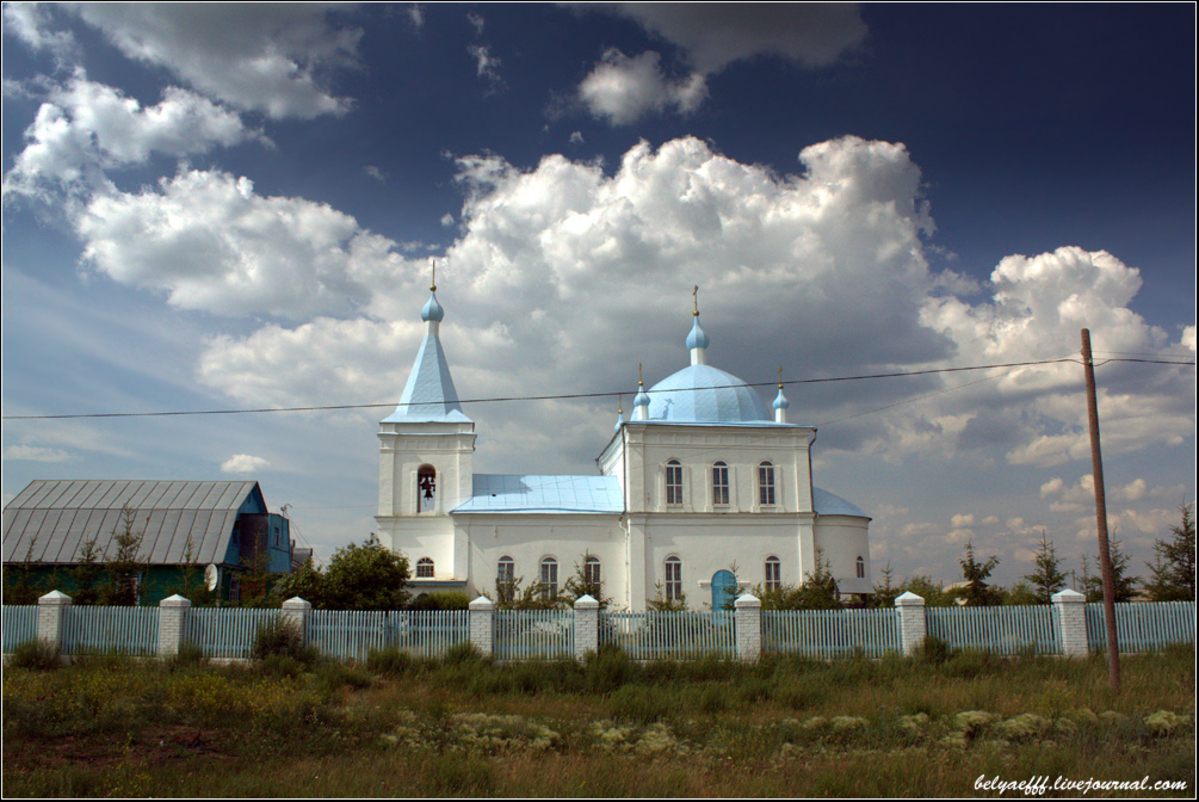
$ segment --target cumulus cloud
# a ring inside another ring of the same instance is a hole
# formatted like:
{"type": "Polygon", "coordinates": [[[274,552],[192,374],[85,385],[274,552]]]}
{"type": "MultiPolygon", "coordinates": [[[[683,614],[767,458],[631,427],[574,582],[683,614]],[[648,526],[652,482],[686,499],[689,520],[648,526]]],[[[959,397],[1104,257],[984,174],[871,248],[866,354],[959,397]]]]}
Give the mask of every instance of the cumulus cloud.
{"type": "Polygon", "coordinates": [[[811,67],[828,66],[864,40],[867,30],[856,4],[834,3],[715,3],[705,4],[621,3],[588,7],[612,12],[635,20],[648,30],[682,48],[687,58],[702,74],[718,72],[732,62],[762,55],[778,56],[811,67]]]}
{"type": "Polygon", "coordinates": [[[234,454],[220,466],[220,470],[224,473],[238,474],[251,473],[267,468],[270,464],[266,459],[256,456],[245,454],[234,454]]]}
{"type": "Polygon", "coordinates": [[[271,315],[299,319],[322,313],[351,314],[371,298],[371,286],[381,283],[401,260],[391,252],[394,242],[361,228],[353,218],[326,205],[297,198],[265,197],[255,194],[251,180],[219,171],[185,170],[137,193],[116,193],[94,197],[77,220],[76,231],[85,244],[83,259],[96,270],[122,283],[165,291],[174,306],[226,315],[271,315]]]}
{"type": "Polygon", "coordinates": [[[64,68],[78,61],[79,51],[77,42],[69,31],[55,30],[55,24],[52,19],[52,5],[44,3],[8,2],[3,5],[4,32],[15,36],[34,51],[48,50],[52,53],[59,68],[64,68]]]}
{"type": "Polygon", "coordinates": [[[259,111],[276,119],[291,118],[309,119],[326,114],[343,114],[351,104],[347,98],[336,96],[327,84],[330,70],[358,67],[358,43],[363,30],[335,26],[329,17],[336,12],[337,4],[224,4],[178,3],[174,4],[78,4],[70,7],[85,21],[102,31],[108,39],[129,58],[160,66],[205,93],[241,109],[259,111]]]}
{"type": "Polygon", "coordinates": [[[261,134],[246,127],[238,115],[190,91],[175,87],[165,88],[161,102],[145,108],[138,101],[109,86],[88,80],[80,69],[65,84],[53,86],[31,125],[25,132],[26,147],[16,156],[13,168],[4,177],[3,190],[6,197],[21,196],[52,202],[64,191],[74,198],[112,190],[106,172],[147,161],[154,155],[177,157],[206,153],[217,147],[228,147],[247,140],[268,141],[261,134]]]}
{"type": "Polygon", "coordinates": [[[702,74],[692,73],[684,78],[674,80],[666,76],[660,66],[660,55],[651,50],[631,58],[614,48],[610,48],[588,76],[581,83],[578,89],[579,98],[593,116],[605,119],[613,125],[626,125],[651,112],[659,113],[669,109],[688,114],[696,110],[707,94],[706,83],[702,74]]]}

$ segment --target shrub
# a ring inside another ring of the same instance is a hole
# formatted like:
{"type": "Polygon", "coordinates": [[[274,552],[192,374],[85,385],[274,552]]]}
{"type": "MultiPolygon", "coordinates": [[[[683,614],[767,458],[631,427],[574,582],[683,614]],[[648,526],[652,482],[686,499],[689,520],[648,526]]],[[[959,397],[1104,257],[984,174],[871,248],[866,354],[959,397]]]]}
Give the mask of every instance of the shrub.
{"type": "Polygon", "coordinates": [[[208,658],[202,647],[189,641],[180,643],[177,653],[164,661],[164,666],[171,671],[186,668],[198,668],[208,664],[208,658]]]}
{"type": "Polygon", "coordinates": [[[637,668],[630,660],[626,652],[614,644],[604,642],[596,652],[588,652],[584,658],[585,681],[589,690],[601,693],[609,693],[631,681],[637,673],[637,668]]]}
{"type": "Polygon", "coordinates": [[[457,665],[465,663],[480,663],[485,662],[481,653],[477,647],[471,642],[461,642],[450,647],[446,651],[442,659],[443,664],[448,665],[457,665]]]}
{"type": "Polygon", "coordinates": [[[369,670],[381,675],[391,677],[402,676],[414,668],[414,662],[411,654],[394,646],[390,646],[383,649],[371,649],[368,653],[366,665],[369,670]]]}
{"type": "Polygon", "coordinates": [[[373,684],[373,678],[367,671],[361,668],[334,661],[329,661],[318,666],[315,672],[317,687],[322,690],[331,693],[343,687],[349,687],[353,689],[361,689],[369,687],[373,684]]]}
{"type": "Polygon", "coordinates": [[[14,648],[9,664],[12,667],[43,671],[58,669],[61,665],[59,649],[39,639],[35,638],[18,645],[14,648]]]}
{"type": "Polygon", "coordinates": [[[939,638],[930,635],[925,637],[917,652],[917,659],[921,662],[934,665],[940,665],[946,662],[952,654],[952,650],[948,643],[939,638]]]}
{"type": "Polygon", "coordinates": [[[301,633],[293,626],[278,616],[259,626],[256,633],[251,655],[254,660],[261,661],[272,655],[281,655],[289,657],[303,664],[310,664],[316,661],[317,657],[315,648],[305,646],[301,633]]]}

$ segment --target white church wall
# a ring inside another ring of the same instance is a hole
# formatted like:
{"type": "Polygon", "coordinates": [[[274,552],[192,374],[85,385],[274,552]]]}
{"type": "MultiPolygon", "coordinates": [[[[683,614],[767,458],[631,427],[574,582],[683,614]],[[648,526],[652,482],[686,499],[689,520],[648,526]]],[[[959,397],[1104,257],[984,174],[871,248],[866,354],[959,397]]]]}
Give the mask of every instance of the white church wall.
{"type": "Polygon", "coordinates": [[[872,591],[871,571],[867,527],[867,519],[852,516],[828,515],[819,517],[816,523],[816,542],[821,548],[842,593],[868,593],[872,591]],[[857,559],[860,555],[863,559],[865,577],[857,577],[857,559]]]}

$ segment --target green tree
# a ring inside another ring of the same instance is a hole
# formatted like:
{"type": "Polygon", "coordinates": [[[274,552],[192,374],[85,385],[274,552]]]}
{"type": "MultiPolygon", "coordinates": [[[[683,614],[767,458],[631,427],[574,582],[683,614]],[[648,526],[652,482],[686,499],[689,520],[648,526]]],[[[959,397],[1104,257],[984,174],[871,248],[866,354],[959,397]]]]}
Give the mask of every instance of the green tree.
{"type": "Polygon", "coordinates": [[[1153,578],[1144,585],[1152,601],[1194,601],[1196,572],[1195,565],[1196,548],[1194,515],[1190,504],[1184,504],[1180,506],[1181,525],[1169,527],[1173,537],[1168,540],[1156,540],[1154,546],[1155,558],[1153,565],[1147,564],[1153,578]]]}
{"type": "Polygon", "coordinates": [[[1041,545],[1035,553],[1035,560],[1036,570],[1032,573],[1023,577],[1032,587],[1036,596],[1035,604],[1050,604],[1052,595],[1066,587],[1066,574],[1061,570],[1060,561],[1056,556],[1054,545],[1052,541],[1047,539],[1046,533],[1043,528],[1041,535],[1041,545]]]}
{"type": "Polygon", "coordinates": [[[894,607],[894,600],[903,592],[898,586],[892,585],[893,571],[888,560],[885,568],[880,571],[883,581],[881,585],[877,583],[873,586],[873,593],[868,597],[867,608],[889,608],[894,607]]]}
{"type": "Polygon", "coordinates": [[[135,606],[139,603],[141,578],[147,566],[140,558],[139,554],[144,536],[144,530],[140,533],[135,533],[136,511],[127,504],[121,511],[121,531],[114,531],[111,545],[116,545],[116,553],[110,558],[106,557],[104,569],[108,575],[108,582],[102,598],[103,603],[110,606],[135,606]]]}
{"type": "Polygon", "coordinates": [[[963,572],[963,577],[966,581],[965,596],[967,606],[986,606],[998,604],[1000,600],[999,594],[985,581],[990,575],[999,562],[998,558],[993,555],[984,562],[979,562],[975,559],[972,542],[968,541],[965,558],[959,561],[963,572]]]}
{"type": "Polygon", "coordinates": [[[600,609],[605,609],[611,604],[611,599],[604,596],[603,591],[602,578],[599,574],[599,562],[589,562],[593,556],[589,551],[585,551],[581,563],[575,562],[575,573],[567,579],[563,586],[564,601],[573,606],[574,602],[585,595],[590,596],[599,602],[600,609]]]}
{"type": "Polygon", "coordinates": [[[906,580],[897,588],[898,592],[897,597],[906,592],[910,592],[924,599],[926,607],[947,607],[955,605],[955,597],[940,585],[927,576],[917,575],[906,580]]]}
{"type": "Polygon", "coordinates": [[[1000,604],[1008,606],[1030,606],[1044,603],[1038,591],[1023,580],[1010,588],[1002,588],[996,589],[1000,599],[1000,604]]]}
{"type": "Polygon", "coordinates": [[[276,583],[272,595],[278,602],[298,596],[310,602],[314,609],[339,610],[398,610],[404,608],[408,596],[407,587],[410,576],[407,558],[384,546],[373,533],[362,546],[352,543],[338,549],[323,572],[309,564],[298,571],[283,577],[276,583]]]}
{"type": "Polygon", "coordinates": [[[78,561],[70,570],[74,585],[73,605],[97,605],[105,594],[101,581],[106,571],[101,561],[102,555],[97,544],[97,540],[95,536],[81,542],[78,561]]]}
{"type": "MultiPolygon", "coordinates": [[[[1110,541],[1109,550],[1113,571],[1113,594],[1115,603],[1122,603],[1131,601],[1136,592],[1136,585],[1140,582],[1138,577],[1128,575],[1129,556],[1121,551],[1119,539],[1110,541]]],[[[1095,574],[1091,574],[1089,566],[1089,558],[1085,553],[1082,558],[1083,564],[1083,589],[1087,602],[1103,602],[1103,580],[1097,557],[1095,561],[1095,574]]]]}

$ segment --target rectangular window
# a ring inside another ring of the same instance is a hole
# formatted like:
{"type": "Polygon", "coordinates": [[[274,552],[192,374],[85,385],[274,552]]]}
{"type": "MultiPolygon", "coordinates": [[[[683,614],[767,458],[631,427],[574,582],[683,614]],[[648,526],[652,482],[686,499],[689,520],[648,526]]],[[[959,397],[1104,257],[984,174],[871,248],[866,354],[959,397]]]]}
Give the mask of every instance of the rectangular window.
{"type": "Polygon", "coordinates": [[[759,465],[760,506],[771,506],[775,505],[775,489],[774,466],[767,464],[759,465]]]}
{"type": "Polygon", "coordinates": [[[666,502],[668,506],[679,506],[683,504],[683,489],[682,466],[676,462],[666,464],[666,502]]]}
{"type": "Polygon", "coordinates": [[[724,463],[720,462],[714,465],[713,470],[713,505],[729,505],[729,481],[728,468],[724,463]]]}
{"type": "Polygon", "coordinates": [[[558,587],[558,566],[556,561],[551,559],[546,559],[541,564],[541,580],[546,598],[556,598],[558,587]]]}
{"type": "Polygon", "coordinates": [[[776,558],[769,558],[765,564],[765,586],[767,591],[778,590],[781,586],[781,562],[776,558]]]}

